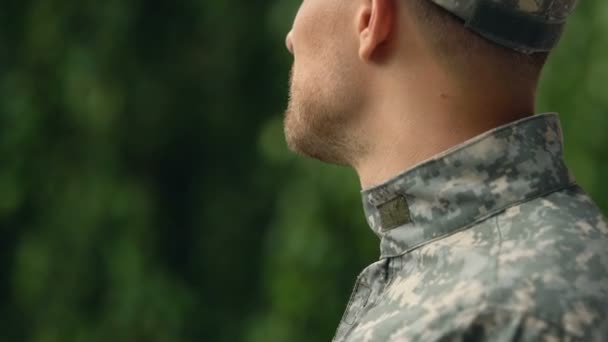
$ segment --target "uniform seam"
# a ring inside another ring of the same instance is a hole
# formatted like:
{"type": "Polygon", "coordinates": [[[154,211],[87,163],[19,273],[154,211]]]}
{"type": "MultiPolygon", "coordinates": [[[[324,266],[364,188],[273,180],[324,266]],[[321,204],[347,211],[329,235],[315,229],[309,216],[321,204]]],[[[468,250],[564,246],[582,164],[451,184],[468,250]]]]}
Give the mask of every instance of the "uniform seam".
{"type": "Polygon", "coordinates": [[[557,323],[552,320],[547,319],[536,313],[521,310],[517,310],[507,309],[495,306],[491,304],[486,307],[480,310],[475,308],[466,309],[467,312],[474,311],[478,311],[478,317],[485,314],[500,313],[506,314],[512,317],[519,315],[523,318],[532,318],[540,320],[545,323],[550,327],[560,332],[561,336],[559,337],[576,338],[576,337],[561,326],[561,324],[557,323]]]}
{"type": "MultiPolygon", "coordinates": [[[[446,333],[462,334],[472,327],[476,319],[484,315],[491,314],[505,314],[509,316],[509,318],[514,318],[521,315],[522,323],[525,323],[525,318],[531,318],[536,319],[546,323],[547,327],[553,329],[559,333],[561,338],[573,339],[575,340],[580,337],[574,335],[562,327],[561,324],[545,318],[540,315],[534,313],[521,310],[515,310],[498,307],[491,304],[481,309],[477,307],[466,308],[460,311],[461,315],[467,313],[472,312],[476,313],[471,322],[467,323],[467,326],[461,331],[462,327],[456,327],[452,326],[446,333]]],[[[398,330],[394,330],[392,333],[396,332],[398,330]]],[[[401,327],[397,327],[397,329],[401,329],[401,327]]],[[[440,317],[436,319],[441,319],[441,315],[440,317]]]]}
{"type": "Polygon", "coordinates": [[[387,258],[386,274],[385,283],[382,289],[381,293],[383,293],[391,286],[393,282],[396,277],[397,271],[395,270],[400,270],[402,265],[400,261],[400,258],[387,258]],[[398,265],[394,264],[398,263],[398,265]]]}
{"type": "Polygon", "coordinates": [[[491,307],[482,311],[482,313],[503,312],[507,314],[520,315],[526,318],[534,318],[540,320],[545,323],[550,327],[560,332],[562,336],[560,337],[565,337],[574,338],[574,336],[562,327],[561,323],[557,323],[552,320],[545,318],[541,315],[537,313],[533,313],[524,311],[508,309],[491,306],[491,307]]]}
{"type": "Polygon", "coordinates": [[[495,286],[499,283],[500,265],[500,258],[502,251],[502,247],[503,239],[501,230],[499,220],[500,215],[495,215],[494,219],[495,227],[497,231],[498,235],[498,251],[496,255],[495,266],[495,277],[494,282],[495,286]]]}
{"type": "Polygon", "coordinates": [[[566,184],[544,192],[537,192],[525,197],[520,200],[510,203],[491,211],[485,215],[473,220],[473,221],[468,224],[453,230],[445,234],[429,240],[424,241],[407,249],[400,253],[393,255],[381,255],[380,260],[388,258],[399,257],[409,253],[419,248],[437,241],[441,240],[457,233],[460,233],[473,227],[480,223],[499,215],[505,211],[511,208],[533,200],[537,198],[548,196],[553,193],[569,189],[575,187],[580,187],[574,180],[566,184]]]}

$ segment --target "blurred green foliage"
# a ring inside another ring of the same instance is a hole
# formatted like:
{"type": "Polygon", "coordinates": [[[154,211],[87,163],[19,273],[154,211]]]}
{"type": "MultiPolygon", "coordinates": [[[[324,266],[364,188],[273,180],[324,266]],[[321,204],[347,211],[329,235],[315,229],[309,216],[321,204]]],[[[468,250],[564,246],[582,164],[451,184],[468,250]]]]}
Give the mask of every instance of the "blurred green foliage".
{"type": "MultiPolygon", "coordinates": [[[[148,1],[119,1],[5,0],[0,3],[0,323],[1,341],[63,342],[68,341],[330,341],[358,272],[378,256],[376,237],[366,227],[360,203],[358,181],[352,171],[296,157],[286,150],[282,133],[282,112],[286,102],[288,71],[292,60],[283,43],[299,2],[295,0],[148,1]]],[[[605,82],[608,77],[608,3],[597,0],[583,0],[544,76],[538,111],[562,111],[568,160],[578,180],[604,210],[608,209],[608,148],[608,97],[605,82]]]]}

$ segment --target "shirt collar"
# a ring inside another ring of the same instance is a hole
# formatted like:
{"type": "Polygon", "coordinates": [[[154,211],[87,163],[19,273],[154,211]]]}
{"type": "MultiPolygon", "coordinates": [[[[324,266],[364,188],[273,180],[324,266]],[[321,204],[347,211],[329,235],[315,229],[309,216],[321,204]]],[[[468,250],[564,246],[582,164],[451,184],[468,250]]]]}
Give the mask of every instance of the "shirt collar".
{"type": "Polygon", "coordinates": [[[414,167],[378,186],[362,191],[364,209],[369,226],[381,239],[381,259],[403,254],[415,247],[467,227],[515,204],[569,186],[573,181],[564,163],[562,155],[562,132],[557,114],[549,113],[529,117],[494,129],[474,138],[414,167]]]}

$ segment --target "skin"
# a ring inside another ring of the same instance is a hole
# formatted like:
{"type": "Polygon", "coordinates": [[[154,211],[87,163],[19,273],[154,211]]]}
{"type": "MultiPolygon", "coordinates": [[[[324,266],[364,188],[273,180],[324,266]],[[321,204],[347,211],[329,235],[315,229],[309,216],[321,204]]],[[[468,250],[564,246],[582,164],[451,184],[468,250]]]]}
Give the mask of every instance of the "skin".
{"type": "Polygon", "coordinates": [[[287,48],[294,56],[288,108],[285,115],[285,137],[290,148],[298,153],[328,162],[351,166],[357,171],[363,188],[372,187],[437,154],[488,130],[534,113],[535,84],[515,84],[504,81],[505,71],[498,71],[486,64],[482,57],[472,57],[471,66],[454,73],[425,38],[412,13],[406,10],[402,0],[303,0],[286,41],[287,48]]]}

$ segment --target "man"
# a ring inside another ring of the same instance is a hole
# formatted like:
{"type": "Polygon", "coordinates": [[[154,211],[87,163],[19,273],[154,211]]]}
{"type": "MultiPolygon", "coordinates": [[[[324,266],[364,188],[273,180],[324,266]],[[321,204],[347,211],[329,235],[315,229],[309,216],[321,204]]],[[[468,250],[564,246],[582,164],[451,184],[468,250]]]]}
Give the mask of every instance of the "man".
{"type": "Polygon", "coordinates": [[[537,82],[549,51],[555,46],[568,15],[573,11],[577,0],[304,0],[285,43],[294,56],[290,101],[285,120],[286,139],[292,150],[324,161],[353,166],[361,179],[364,208],[370,226],[381,239],[381,259],[367,268],[359,276],[334,341],[608,341],[608,224],[589,197],[578,187],[563,162],[560,124],[556,114],[533,115],[537,82]]]}

